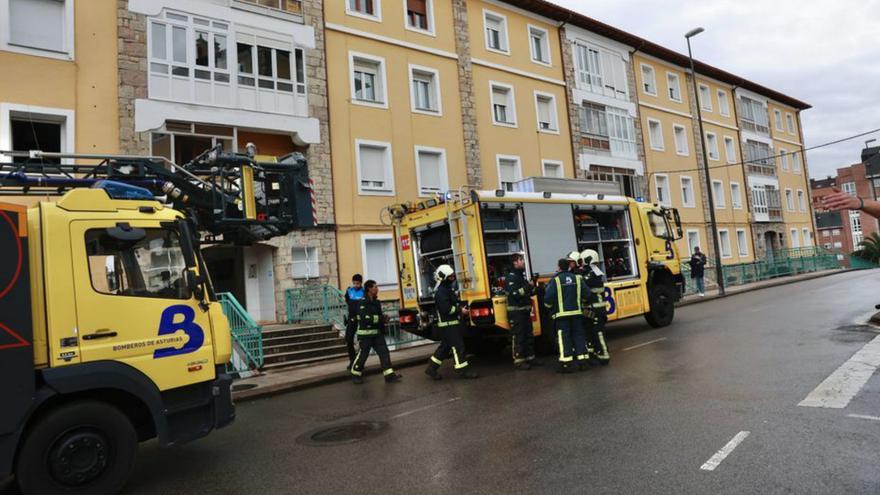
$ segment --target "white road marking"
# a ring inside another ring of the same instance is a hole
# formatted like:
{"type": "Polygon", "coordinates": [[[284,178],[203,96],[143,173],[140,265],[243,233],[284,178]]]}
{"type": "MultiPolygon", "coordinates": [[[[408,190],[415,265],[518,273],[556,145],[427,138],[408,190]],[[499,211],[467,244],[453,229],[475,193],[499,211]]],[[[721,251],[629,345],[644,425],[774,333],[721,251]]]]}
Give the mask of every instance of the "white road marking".
{"type": "Polygon", "coordinates": [[[701,466],[700,470],[711,471],[716,469],[721,463],[745,438],[749,436],[750,432],[748,431],[741,431],[736,435],[723,447],[701,466]]]}
{"type": "Polygon", "coordinates": [[[391,416],[389,420],[401,418],[419,412],[435,407],[451,403],[460,400],[460,397],[455,397],[445,401],[425,406],[391,416]]]}
{"type": "Polygon", "coordinates": [[[849,414],[848,417],[860,419],[863,419],[875,421],[880,421],[880,417],[867,415],[855,414],[849,414]]]}
{"type": "Polygon", "coordinates": [[[864,346],[820,384],[802,401],[798,405],[804,407],[814,407],[844,409],[864,386],[880,365],[880,335],[864,346]]]}
{"type": "Polygon", "coordinates": [[[664,337],[662,338],[656,339],[651,341],[636,345],[622,349],[622,351],[627,351],[635,349],[649,345],[659,342],[667,340],[668,339],[664,337]]]}

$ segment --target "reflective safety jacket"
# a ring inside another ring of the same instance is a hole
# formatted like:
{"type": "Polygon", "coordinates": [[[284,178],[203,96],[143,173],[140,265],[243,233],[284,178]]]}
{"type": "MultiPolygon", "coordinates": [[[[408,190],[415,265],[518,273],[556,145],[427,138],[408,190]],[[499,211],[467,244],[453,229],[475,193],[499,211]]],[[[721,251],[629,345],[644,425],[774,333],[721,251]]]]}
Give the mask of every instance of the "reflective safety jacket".
{"type": "Polygon", "coordinates": [[[588,300],[588,306],[595,315],[603,315],[606,313],[607,307],[604,296],[605,290],[604,277],[589,269],[584,276],[586,283],[590,290],[590,296],[588,300]]]}
{"type": "Polygon", "coordinates": [[[438,318],[438,326],[441,328],[456,325],[461,323],[460,316],[460,301],[458,295],[452,288],[451,283],[444,281],[438,288],[435,294],[435,305],[438,318]]]}
{"type": "Polygon", "coordinates": [[[533,287],[527,279],[524,270],[512,270],[506,277],[507,311],[531,311],[531,298],[533,294],[533,287]]]}
{"type": "Polygon", "coordinates": [[[356,318],[358,327],[357,332],[357,336],[375,336],[384,333],[384,316],[381,307],[381,302],[377,299],[371,300],[367,298],[359,301],[358,310],[356,318]]]}
{"type": "Polygon", "coordinates": [[[572,273],[568,271],[564,271],[556,274],[547,285],[545,290],[544,303],[547,308],[551,309],[551,316],[555,319],[560,317],[581,316],[583,313],[583,302],[589,293],[587,289],[583,277],[572,273]]]}

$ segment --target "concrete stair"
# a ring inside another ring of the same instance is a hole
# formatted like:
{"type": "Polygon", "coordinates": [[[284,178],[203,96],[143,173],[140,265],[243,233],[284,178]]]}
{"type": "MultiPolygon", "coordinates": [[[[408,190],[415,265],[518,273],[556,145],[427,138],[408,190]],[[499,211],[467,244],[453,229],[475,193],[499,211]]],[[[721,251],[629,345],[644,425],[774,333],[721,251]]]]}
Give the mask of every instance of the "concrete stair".
{"type": "Polygon", "coordinates": [[[347,356],[345,341],[332,325],[319,323],[306,323],[304,324],[276,324],[263,326],[264,371],[272,371],[287,367],[313,363],[347,356]]]}

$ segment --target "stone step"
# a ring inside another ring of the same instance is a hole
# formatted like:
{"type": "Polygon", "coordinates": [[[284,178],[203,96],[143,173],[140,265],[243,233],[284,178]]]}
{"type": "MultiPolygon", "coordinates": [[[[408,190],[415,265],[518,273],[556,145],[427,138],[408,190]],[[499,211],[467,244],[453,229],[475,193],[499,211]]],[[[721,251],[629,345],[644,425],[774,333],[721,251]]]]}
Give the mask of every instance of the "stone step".
{"type": "Polygon", "coordinates": [[[345,358],[349,357],[346,351],[341,353],[331,354],[330,355],[299,359],[294,361],[282,361],[277,363],[267,364],[262,368],[265,372],[281,371],[285,371],[290,367],[310,365],[324,361],[345,358]]]}
{"type": "Polygon", "coordinates": [[[345,346],[345,340],[336,336],[330,338],[289,344],[273,345],[267,346],[264,340],[264,356],[268,357],[270,355],[324,348],[341,345],[345,346]]]}
{"type": "Polygon", "coordinates": [[[335,328],[330,324],[275,324],[273,325],[267,325],[262,327],[263,339],[270,338],[292,336],[332,330],[335,328]]]}
{"type": "Polygon", "coordinates": [[[305,359],[322,357],[341,354],[348,355],[344,341],[340,340],[340,343],[335,345],[333,344],[317,348],[284,352],[269,354],[264,352],[264,368],[268,368],[277,363],[288,362],[292,363],[299,362],[305,359]]]}
{"type": "Polygon", "coordinates": [[[264,333],[263,342],[264,347],[302,343],[303,343],[334,338],[339,338],[339,332],[333,328],[328,330],[283,336],[277,336],[267,337],[264,333]]]}

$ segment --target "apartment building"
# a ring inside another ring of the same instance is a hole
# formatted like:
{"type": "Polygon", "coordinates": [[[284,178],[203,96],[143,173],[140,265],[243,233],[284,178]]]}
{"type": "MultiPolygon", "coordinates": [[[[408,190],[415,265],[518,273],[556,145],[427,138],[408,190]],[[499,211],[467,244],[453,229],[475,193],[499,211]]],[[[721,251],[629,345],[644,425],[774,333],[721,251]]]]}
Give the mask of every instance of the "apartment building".
{"type": "Polygon", "coordinates": [[[210,246],[204,250],[216,290],[232,292],[257,320],[276,321],[284,312],[284,290],[314,280],[336,283],[336,255],[327,124],[326,77],[323,61],[322,6],[320,0],[192,0],[184,2],[172,0],[120,0],[112,24],[118,26],[118,40],[109,44],[119,47],[117,66],[120,86],[117,104],[120,151],[129,154],[165,156],[177,163],[185,163],[208,148],[219,145],[226,151],[244,152],[250,142],[261,159],[280,158],[294,152],[304,153],[308,159],[310,174],[315,183],[319,227],[248,247],[210,246]]]}
{"type": "MultiPolygon", "coordinates": [[[[37,150],[74,153],[117,152],[119,137],[116,74],[116,0],[77,1],[73,0],[0,0],[0,66],[6,69],[0,81],[0,150],[37,150]]],[[[33,196],[17,200],[28,205],[38,200],[33,196]]]]}

